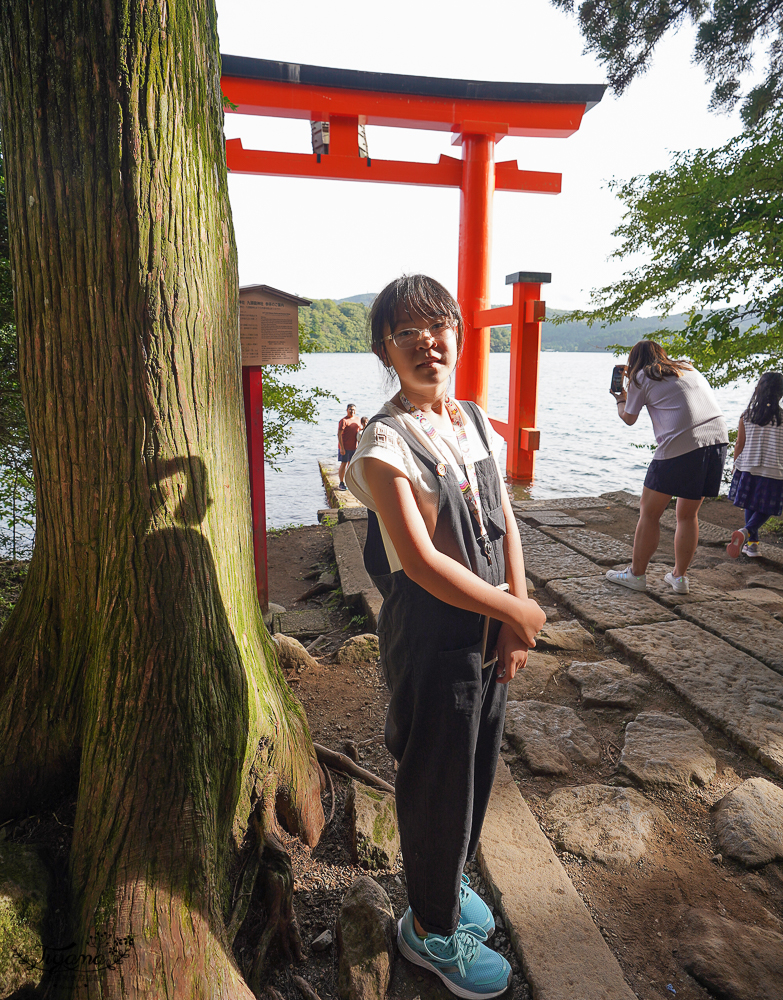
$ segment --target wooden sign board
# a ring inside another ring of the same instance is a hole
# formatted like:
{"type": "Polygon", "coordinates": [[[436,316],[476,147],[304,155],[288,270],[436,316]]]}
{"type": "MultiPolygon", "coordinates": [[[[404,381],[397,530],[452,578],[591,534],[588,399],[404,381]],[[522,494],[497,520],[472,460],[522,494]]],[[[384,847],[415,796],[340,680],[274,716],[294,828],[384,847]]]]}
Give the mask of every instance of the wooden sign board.
{"type": "Polygon", "coordinates": [[[297,364],[299,360],[298,317],[298,306],[293,302],[259,289],[248,288],[240,291],[240,327],[242,366],[253,366],[271,364],[297,364]]]}

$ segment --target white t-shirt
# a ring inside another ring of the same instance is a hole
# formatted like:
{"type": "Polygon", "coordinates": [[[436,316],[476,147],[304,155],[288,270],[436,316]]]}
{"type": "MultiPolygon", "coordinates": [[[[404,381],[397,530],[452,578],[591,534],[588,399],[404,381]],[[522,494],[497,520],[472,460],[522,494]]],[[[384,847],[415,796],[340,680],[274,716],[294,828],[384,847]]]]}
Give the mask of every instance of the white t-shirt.
{"type": "Polygon", "coordinates": [[[768,424],[763,426],[752,423],[743,417],[745,432],[745,444],[742,451],[734,463],[735,470],[778,480],[783,479],[783,425],[768,424]]]}
{"type": "MultiPolygon", "coordinates": [[[[377,514],[377,510],[363,474],[363,459],[368,457],[380,459],[405,475],[411,483],[415,499],[426,523],[436,520],[440,492],[436,477],[417,459],[404,439],[394,428],[384,423],[374,422],[366,427],[346,474],[346,482],[354,496],[377,514]]],[[[395,422],[409,429],[428,452],[442,461],[441,455],[423,430],[418,420],[388,400],[380,411],[393,418],[395,422]]],[[[471,458],[474,463],[489,457],[470,414],[463,405],[457,402],[466,429],[471,458]]],[[[438,445],[447,447],[459,466],[465,463],[455,431],[452,427],[449,431],[438,431],[440,438],[438,445]]],[[[379,524],[391,572],[402,569],[402,564],[379,516],[379,524]]],[[[491,425],[482,409],[485,432],[497,463],[504,441],[491,425]]]]}
{"type": "Polygon", "coordinates": [[[658,445],[654,456],[656,460],[670,459],[704,447],[728,442],[728,430],[721,410],[709,384],[702,374],[692,369],[681,372],[680,377],[668,376],[659,381],[648,378],[643,371],[637,374],[639,386],[632,379],[628,386],[625,414],[638,415],[646,404],[658,445]]]}

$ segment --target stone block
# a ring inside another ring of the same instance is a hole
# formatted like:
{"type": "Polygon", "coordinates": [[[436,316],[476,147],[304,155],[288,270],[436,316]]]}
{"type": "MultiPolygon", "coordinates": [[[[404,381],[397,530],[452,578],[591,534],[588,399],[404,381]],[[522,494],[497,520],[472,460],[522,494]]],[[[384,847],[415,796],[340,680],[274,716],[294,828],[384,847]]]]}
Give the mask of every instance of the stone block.
{"type": "Polygon", "coordinates": [[[672,686],[677,693],[776,774],[783,776],[783,684],[779,675],[757,660],[690,622],[680,620],[672,622],[607,631],[607,638],[627,655],[639,659],[649,670],[672,686]]]}
{"type": "Polygon", "coordinates": [[[606,500],[601,497],[581,497],[561,497],[544,499],[517,501],[512,501],[512,507],[516,512],[523,514],[529,511],[546,510],[580,510],[598,508],[605,508],[609,506],[606,500]]]}
{"type": "Polygon", "coordinates": [[[479,846],[478,859],[534,996],[539,1000],[635,1000],[635,994],[624,981],[622,971],[516,786],[507,766],[501,761],[498,766],[479,846]]]}
{"type": "Polygon", "coordinates": [[[632,556],[632,546],[609,535],[590,529],[562,528],[548,527],[543,529],[545,533],[558,540],[595,563],[608,566],[613,566],[619,563],[630,564],[632,556]]]}
{"type": "MultiPolygon", "coordinates": [[[[731,541],[732,530],[699,519],[699,544],[711,546],[725,546],[731,541]]],[[[672,531],[676,531],[676,509],[666,509],[660,519],[661,526],[672,531]]]]}
{"type": "Polygon", "coordinates": [[[331,630],[334,624],[328,611],[318,609],[311,610],[290,611],[273,614],[272,629],[273,634],[283,633],[298,638],[312,638],[331,630]]]}
{"type": "Polygon", "coordinates": [[[508,683],[508,700],[513,701],[523,701],[543,695],[549,681],[561,668],[561,664],[555,656],[531,650],[528,654],[527,665],[508,683]]]}
{"type": "Polygon", "coordinates": [[[601,495],[601,499],[607,500],[611,502],[621,504],[636,510],[640,509],[640,497],[625,490],[606,492],[601,495]]]}
{"type": "Polygon", "coordinates": [[[671,565],[656,563],[651,563],[648,567],[646,575],[647,594],[653,597],[667,607],[672,608],[710,601],[725,599],[727,595],[725,591],[701,582],[699,571],[689,571],[690,594],[676,594],[669,583],[665,582],[664,578],[667,573],[671,571],[671,565]]]}
{"type": "Polygon", "coordinates": [[[536,511],[528,511],[521,515],[527,522],[535,526],[554,526],[567,527],[565,526],[578,527],[584,527],[584,522],[572,516],[553,510],[538,510],[536,511]]]}
{"type": "Polygon", "coordinates": [[[352,857],[355,862],[368,869],[387,869],[394,866],[400,846],[394,795],[367,786],[353,779],[349,786],[345,802],[345,812],[348,819],[352,857]]]}
{"type": "Polygon", "coordinates": [[[650,688],[650,681],[641,674],[633,673],[629,667],[611,659],[595,662],[572,662],[568,670],[568,675],[579,687],[583,705],[587,707],[604,707],[622,709],[628,709],[636,706],[643,698],[650,688]]]}
{"type": "Polygon", "coordinates": [[[510,701],[507,706],[505,725],[505,734],[522,755],[533,774],[571,775],[573,763],[584,764],[597,764],[600,759],[600,749],[596,741],[574,711],[569,708],[538,701],[529,700],[524,702],[510,701]]]}
{"type": "Polygon", "coordinates": [[[366,521],[368,517],[368,511],[365,506],[361,505],[354,507],[343,507],[338,510],[338,523],[343,523],[347,521],[366,521]]]}
{"type": "Polygon", "coordinates": [[[545,827],[558,848],[609,866],[627,866],[636,862],[645,854],[649,844],[658,842],[661,834],[673,835],[676,830],[663,811],[637,790],[594,784],[578,787],[557,789],[551,793],[544,807],[545,827]]]}
{"type": "Polygon", "coordinates": [[[390,900],[383,888],[368,875],[355,880],[344,897],[336,922],[336,937],[339,967],[337,990],[340,1000],[386,1000],[395,954],[396,925],[390,900]]]}
{"type": "Polygon", "coordinates": [[[595,641],[592,635],[576,620],[550,621],[546,622],[536,638],[537,646],[552,648],[568,651],[581,651],[587,646],[594,645],[595,641]]]}
{"type": "Polygon", "coordinates": [[[748,602],[728,597],[721,600],[690,605],[680,609],[681,616],[712,633],[739,649],[754,657],[779,673],[783,673],[783,624],[762,608],[748,602]]]}
{"type": "Polygon", "coordinates": [[[766,779],[758,777],[747,780],[725,796],[715,807],[715,826],[717,837],[723,853],[750,867],[763,865],[783,856],[783,790],[766,779]]]}
{"type": "Polygon", "coordinates": [[[543,587],[551,580],[594,575],[604,575],[601,567],[564,545],[552,542],[538,546],[526,547],[523,540],[523,549],[526,572],[538,587],[543,587]]]}
{"type": "Polygon", "coordinates": [[[702,786],[710,783],[716,774],[715,760],[700,731],[678,715],[652,711],[641,713],[625,728],[625,741],[617,769],[644,787],[664,787],[687,788],[694,784],[702,786]]]}
{"type": "Polygon", "coordinates": [[[344,600],[350,604],[361,604],[361,596],[363,592],[372,590],[374,586],[364,566],[363,554],[352,523],[345,521],[335,525],[332,531],[334,551],[344,600]]]}
{"type": "Polygon", "coordinates": [[[783,936],[775,931],[744,924],[711,911],[682,906],[676,933],[678,944],[678,956],[686,971],[698,981],[711,996],[734,1000],[780,1000],[783,980],[783,936]]]}
{"type": "Polygon", "coordinates": [[[627,626],[674,620],[676,616],[657,602],[648,597],[644,592],[633,591],[608,581],[605,576],[551,581],[547,584],[547,590],[570,610],[600,629],[622,628],[627,626]]]}

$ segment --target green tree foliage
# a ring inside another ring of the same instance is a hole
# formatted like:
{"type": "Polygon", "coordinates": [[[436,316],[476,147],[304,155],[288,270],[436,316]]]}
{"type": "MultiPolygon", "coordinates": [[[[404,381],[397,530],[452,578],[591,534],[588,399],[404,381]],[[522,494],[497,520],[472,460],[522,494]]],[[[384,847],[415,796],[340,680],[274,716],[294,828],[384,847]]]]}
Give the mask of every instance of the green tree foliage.
{"type": "MultiPolygon", "coordinates": [[[[274,469],[278,469],[277,462],[289,453],[290,424],[297,420],[315,424],[318,419],[318,401],[322,399],[337,399],[332,393],[319,387],[308,389],[297,388],[287,381],[291,374],[301,371],[305,365],[301,362],[297,365],[266,365],[263,370],[264,438],[265,461],[274,469]]],[[[299,328],[299,353],[313,353],[320,349],[313,338],[306,334],[304,324],[300,319],[299,328]]]]}
{"type": "Polygon", "coordinates": [[[742,96],[741,75],[751,69],[756,51],[766,43],[765,78],[744,95],[741,112],[746,125],[754,123],[783,98],[783,0],[581,0],[551,0],[553,6],[576,14],[588,51],[605,64],[611,88],[618,94],[623,92],[635,77],[647,68],[657,44],[664,35],[689,21],[698,26],[694,60],[703,66],[707,77],[714,85],[710,106],[715,110],[730,110],[742,96]]]}
{"type": "Polygon", "coordinates": [[[339,303],[331,299],[314,300],[310,307],[300,308],[300,319],[313,342],[313,350],[318,352],[359,353],[369,351],[369,341],[366,333],[368,309],[364,303],[360,302],[343,301],[339,303]]]}
{"type": "Polygon", "coordinates": [[[615,321],[651,304],[666,313],[686,294],[696,300],[683,329],[650,334],[665,343],[671,352],[690,357],[716,386],[783,365],[783,276],[780,271],[783,236],[783,110],[777,110],[715,151],[699,149],[676,154],[669,169],[612,185],[627,210],[615,234],[623,241],[613,255],[620,259],[640,257],[645,262],[616,283],[594,291],[595,310],[570,313],[569,319],[615,321]]]}
{"type": "Polygon", "coordinates": [[[0,522],[0,549],[8,552],[14,560],[29,553],[29,538],[33,529],[35,514],[35,493],[29,437],[18,378],[17,343],[14,320],[5,183],[2,154],[0,149],[0,522]]]}

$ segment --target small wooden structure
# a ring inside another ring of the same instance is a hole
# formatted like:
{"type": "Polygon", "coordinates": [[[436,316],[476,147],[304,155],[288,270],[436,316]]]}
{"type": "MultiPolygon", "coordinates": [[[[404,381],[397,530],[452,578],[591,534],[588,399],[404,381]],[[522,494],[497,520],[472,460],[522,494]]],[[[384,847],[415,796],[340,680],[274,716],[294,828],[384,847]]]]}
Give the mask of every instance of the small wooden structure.
{"type": "Polygon", "coordinates": [[[250,479],[253,543],[258,600],[265,612],[269,601],[265,501],[265,467],[263,427],[263,365],[268,364],[298,364],[298,307],[312,305],[311,301],[262,284],[241,287],[239,292],[243,390],[250,479]]]}

